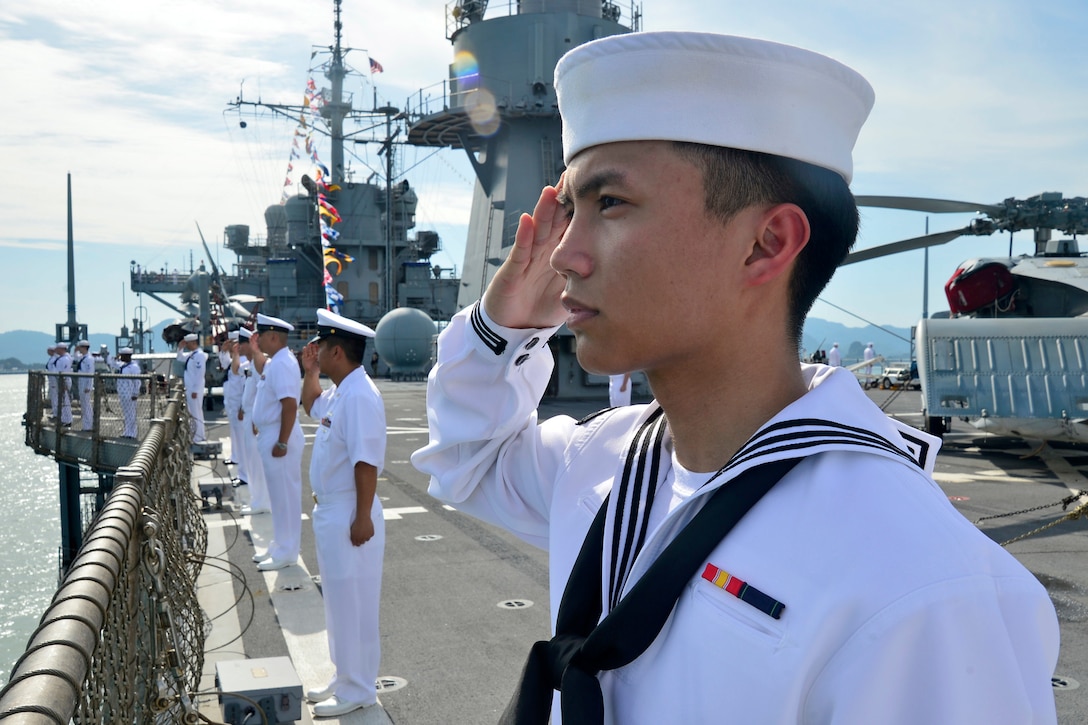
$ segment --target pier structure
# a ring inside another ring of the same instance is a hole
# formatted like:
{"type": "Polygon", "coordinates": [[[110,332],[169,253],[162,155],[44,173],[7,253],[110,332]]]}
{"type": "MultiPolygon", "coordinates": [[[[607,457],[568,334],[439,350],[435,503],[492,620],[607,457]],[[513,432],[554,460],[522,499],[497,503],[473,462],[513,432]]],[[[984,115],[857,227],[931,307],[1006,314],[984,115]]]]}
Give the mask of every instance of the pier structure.
{"type": "Polygon", "coordinates": [[[114,484],[116,472],[129,463],[156,420],[164,415],[170,398],[167,382],[153,373],[136,376],[105,373],[49,373],[34,370],[28,374],[27,403],[24,423],[26,435],[25,443],[37,453],[54,458],[58,462],[62,537],[60,549],[60,567],[63,572],[70,566],[82,542],[83,534],[92,519],[102,507],[114,484]],[[130,384],[139,379],[137,400],[122,400],[118,393],[118,381],[123,379],[130,384]],[[90,385],[90,396],[81,396],[79,391],[90,385]],[[84,411],[82,399],[89,398],[90,408],[84,411]],[[125,414],[133,417],[126,430],[125,414]],[[54,410],[53,397],[58,400],[54,410]]]}

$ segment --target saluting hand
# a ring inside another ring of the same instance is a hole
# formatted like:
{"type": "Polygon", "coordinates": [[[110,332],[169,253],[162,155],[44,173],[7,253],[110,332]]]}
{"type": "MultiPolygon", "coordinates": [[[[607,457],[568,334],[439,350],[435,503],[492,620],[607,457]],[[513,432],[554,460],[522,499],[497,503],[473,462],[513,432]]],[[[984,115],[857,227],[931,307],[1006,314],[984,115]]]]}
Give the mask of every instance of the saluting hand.
{"type": "Polygon", "coordinates": [[[550,265],[551,254],[563,236],[569,221],[567,211],[556,199],[563,186],[562,177],[557,187],[547,186],[543,190],[532,215],[522,214],[513,244],[507,257],[484,292],[482,303],[487,314],[497,324],[512,328],[544,328],[559,325],[566,319],[567,313],[559,301],[566,282],[550,265]]]}
{"type": "Polygon", "coordinates": [[[308,343],[302,350],[302,362],[305,373],[314,373],[319,372],[318,351],[318,343],[308,343]]]}

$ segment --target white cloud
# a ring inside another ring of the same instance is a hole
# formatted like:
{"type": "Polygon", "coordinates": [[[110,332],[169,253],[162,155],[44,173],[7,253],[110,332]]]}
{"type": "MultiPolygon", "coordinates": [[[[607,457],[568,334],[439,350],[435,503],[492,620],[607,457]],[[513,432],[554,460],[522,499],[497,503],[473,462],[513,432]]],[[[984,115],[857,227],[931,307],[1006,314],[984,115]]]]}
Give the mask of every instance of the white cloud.
{"type": "MultiPolygon", "coordinates": [[[[65,173],[73,173],[75,227],[81,270],[113,288],[124,282],[128,258],[151,267],[178,265],[198,243],[196,221],[213,245],[227,224],[242,223],[263,234],[263,210],[280,198],[294,121],[226,107],[242,91],[246,99],[298,103],[313,49],[331,43],[332,3],[325,0],[188,0],[87,2],[42,0],[0,8],[0,91],[9,102],[0,134],[0,154],[6,170],[0,177],[0,243],[8,252],[58,254],[65,238],[65,173]]],[[[1060,0],[1042,5],[1024,0],[894,0],[878,4],[864,0],[771,0],[761,1],[646,0],[643,29],[701,29],[766,37],[827,53],[861,70],[877,89],[877,104],[856,148],[855,192],[958,198],[988,203],[1057,189],[1069,196],[1088,196],[1088,105],[1082,100],[1088,85],[1088,11],[1080,0],[1060,0]]],[[[365,72],[367,54],[383,63],[386,72],[376,75],[377,102],[402,106],[408,96],[444,80],[452,57],[442,0],[404,0],[394,3],[344,3],[344,43],[358,49],[348,59],[365,72]]],[[[440,229],[447,255],[458,267],[474,181],[463,152],[450,150],[421,162],[432,150],[404,148],[399,156],[420,196],[419,227],[440,229]]],[[[841,273],[828,291],[829,299],[849,308],[855,304],[894,324],[909,324],[915,313],[921,253],[841,273]]],[[[920,234],[925,215],[867,211],[862,245],[920,234]]],[[[958,261],[981,249],[1001,249],[1008,241],[969,240],[932,252],[933,277],[948,278],[958,261]]],[[[117,300],[95,295],[81,307],[90,323],[114,319],[117,300]]],[[[369,77],[348,85],[358,106],[369,106],[376,96],[369,77]]],[[[368,147],[350,162],[360,176],[379,163],[368,147]]],[[[33,326],[47,330],[64,309],[43,309],[33,326]]],[[[933,217],[934,231],[963,221],[933,217]]],[[[0,308],[20,300],[0,291],[0,308]]]]}

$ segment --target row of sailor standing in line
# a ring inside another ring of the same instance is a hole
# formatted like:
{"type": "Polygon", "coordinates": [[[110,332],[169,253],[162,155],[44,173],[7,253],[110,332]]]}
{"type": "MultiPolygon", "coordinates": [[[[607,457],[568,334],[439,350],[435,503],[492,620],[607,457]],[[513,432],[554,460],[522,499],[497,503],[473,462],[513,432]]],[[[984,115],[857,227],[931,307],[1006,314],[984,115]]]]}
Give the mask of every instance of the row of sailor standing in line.
{"type": "MultiPolygon", "coordinates": [[[[79,340],[76,344],[76,358],[68,353],[68,343],[61,341],[47,348],[48,360],[46,364],[48,397],[50,402],[50,417],[57,420],[61,426],[70,426],[73,421],[71,404],[72,380],[66,373],[79,373],[87,375],[76,379],[75,388],[80,401],[80,430],[91,431],[94,425],[94,377],[97,363],[102,363],[111,371],[127,375],[140,375],[139,365],[132,361],[133,348],[125,347],[118,350],[119,360],[113,358],[105,348],[98,354],[91,353],[89,340],[79,340]]],[[[139,393],[139,382],[119,380],[117,390],[124,422],[123,437],[135,438],[137,434],[136,419],[136,403],[139,393]]]]}
{"type": "MultiPolygon", "coordinates": [[[[266,551],[253,555],[259,571],[273,571],[297,564],[301,534],[301,465],[304,441],[298,414],[299,402],[310,416],[319,420],[310,465],[309,478],[315,501],[312,517],[325,609],[328,644],[336,675],[327,683],[319,683],[305,693],[317,717],[332,717],[377,704],[376,682],[380,660],[379,609],[385,536],[383,510],[374,490],[384,463],[386,436],[384,405],[379,392],[363,366],[366,340],[375,334],[369,327],[325,310],[317,310],[318,333],[302,351],[303,380],[300,387],[298,360],[287,344],[292,324],[259,313],[255,330],[242,329],[229,334],[220,352],[220,363],[228,372],[224,387],[224,407],[229,420],[232,462],[237,465],[237,478],[249,485],[250,503],[241,510],[245,515],[271,514],[273,534],[266,551]],[[328,376],[334,385],[323,392],[319,375],[328,376]]],[[[203,402],[191,395],[187,377],[187,400],[203,402]]]]}

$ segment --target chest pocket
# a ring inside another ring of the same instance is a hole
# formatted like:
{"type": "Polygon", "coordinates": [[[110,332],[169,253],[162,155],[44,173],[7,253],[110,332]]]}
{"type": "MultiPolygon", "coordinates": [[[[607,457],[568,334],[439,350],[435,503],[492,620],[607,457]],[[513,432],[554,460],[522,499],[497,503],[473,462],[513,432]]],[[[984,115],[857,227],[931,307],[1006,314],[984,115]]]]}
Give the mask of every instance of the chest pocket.
{"type": "Polygon", "coordinates": [[[315,432],[315,442],[326,443],[332,438],[332,418],[330,414],[326,414],[320,421],[315,432]]]}
{"type": "Polygon", "coordinates": [[[775,647],[780,644],[785,634],[784,624],[781,619],[777,620],[707,581],[697,577],[689,586],[685,598],[689,599],[693,612],[708,628],[720,629],[731,636],[738,636],[754,644],[775,647]]]}

